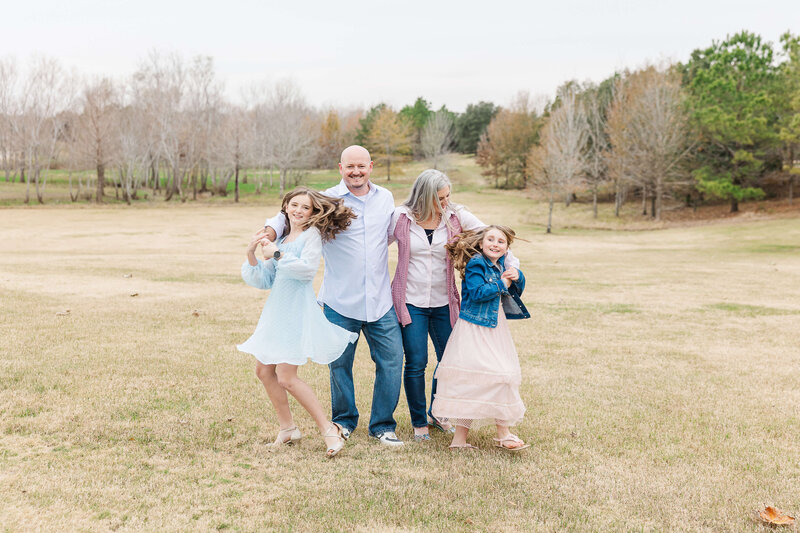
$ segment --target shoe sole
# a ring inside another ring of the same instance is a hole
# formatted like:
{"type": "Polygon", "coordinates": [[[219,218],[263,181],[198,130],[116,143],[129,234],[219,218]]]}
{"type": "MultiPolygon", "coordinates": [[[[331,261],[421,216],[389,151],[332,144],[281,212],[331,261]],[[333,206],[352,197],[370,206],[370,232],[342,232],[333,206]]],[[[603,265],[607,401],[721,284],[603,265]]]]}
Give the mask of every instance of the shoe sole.
{"type": "Polygon", "coordinates": [[[525,444],[521,446],[515,447],[507,447],[500,444],[495,444],[495,447],[511,452],[515,452],[520,451],[526,449],[530,447],[530,444],[525,444]]]}
{"type": "Polygon", "coordinates": [[[374,436],[370,436],[370,438],[376,440],[382,445],[388,447],[394,448],[398,448],[404,446],[405,444],[403,441],[391,442],[384,441],[379,439],[379,438],[374,436]]]}

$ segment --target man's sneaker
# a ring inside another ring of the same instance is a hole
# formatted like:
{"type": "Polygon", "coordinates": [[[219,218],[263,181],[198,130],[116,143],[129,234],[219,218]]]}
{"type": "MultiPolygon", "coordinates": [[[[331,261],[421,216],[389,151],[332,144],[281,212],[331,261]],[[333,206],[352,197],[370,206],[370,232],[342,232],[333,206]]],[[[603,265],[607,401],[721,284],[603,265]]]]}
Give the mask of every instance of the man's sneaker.
{"type": "Polygon", "coordinates": [[[392,447],[398,447],[404,445],[403,441],[399,439],[393,431],[386,431],[373,437],[379,440],[381,444],[392,447]]]}
{"type": "Polygon", "coordinates": [[[337,426],[341,435],[345,440],[349,439],[351,434],[351,430],[350,430],[338,423],[334,422],[332,423],[336,426],[337,426]]]}

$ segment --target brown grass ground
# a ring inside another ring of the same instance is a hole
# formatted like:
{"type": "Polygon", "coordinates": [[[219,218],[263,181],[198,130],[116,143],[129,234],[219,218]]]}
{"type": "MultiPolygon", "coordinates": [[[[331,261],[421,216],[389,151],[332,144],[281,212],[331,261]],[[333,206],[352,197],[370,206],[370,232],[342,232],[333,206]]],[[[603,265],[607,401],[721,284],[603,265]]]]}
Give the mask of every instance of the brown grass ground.
{"type": "MultiPolygon", "coordinates": [[[[534,318],[511,324],[524,372],[521,392],[529,410],[517,432],[534,446],[515,456],[491,448],[491,431],[483,430],[470,437],[482,450],[476,453],[450,453],[446,435],[434,434],[434,442],[388,451],[366,437],[373,368],[362,339],[355,368],[362,423],[340,456],[330,462],[308,416],[295,404],[296,419],[306,436],[299,446],[272,451],[268,444],[278,430],[271,407],[253,372],[253,360],[234,348],[252,332],[266,294],[243,285],[238,274],[247,238],[274,207],[177,206],[128,209],[0,209],[0,523],[6,531],[71,530],[521,531],[602,530],[762,531],[751,512],[765,503],[795,514],[800,512],[800,418],[800,221],[789,218],[632,232],[586,230],[580,214],[559,207],[555,225],[578,227],[547,236],[541,233],[543,207],[516,193],[464,191],[454,196],[488,222],[507,222],[531,242],[514,243],[529,282],[524,298],[534,318]]],[[[307,365],[300,372],[329,406],[327,368],[307,365]]],[[[403,396],[396,412],[399,434],[409,440],[412,428],[403,396]]]]}

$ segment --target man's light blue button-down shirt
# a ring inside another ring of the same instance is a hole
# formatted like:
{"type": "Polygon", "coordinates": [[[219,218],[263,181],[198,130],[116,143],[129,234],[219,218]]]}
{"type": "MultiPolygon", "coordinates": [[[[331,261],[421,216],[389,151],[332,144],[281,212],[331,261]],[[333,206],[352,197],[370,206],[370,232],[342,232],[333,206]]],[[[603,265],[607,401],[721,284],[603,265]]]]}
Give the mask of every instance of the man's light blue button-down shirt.
{"type": "MultiPolygon", "coordinates": [[[[370,182],[370,191],[362,197],[350,193],[343,180],[337,185],[323,192],[328,196],[342,198],[344,202],[357,216],[346,230],[337,234],[336,238],[323,243],[324,276],[318,299],[340,314],[349,318],[371,322],[376,321],[392,308],[390,281],[388,267],[388,233],[395,207],[391,191],[370,182]]],[[[282,235],[285,227],[285,218],[281,212],[266,221],[265,225],[273,228],[278,236],[282,235]]]]}

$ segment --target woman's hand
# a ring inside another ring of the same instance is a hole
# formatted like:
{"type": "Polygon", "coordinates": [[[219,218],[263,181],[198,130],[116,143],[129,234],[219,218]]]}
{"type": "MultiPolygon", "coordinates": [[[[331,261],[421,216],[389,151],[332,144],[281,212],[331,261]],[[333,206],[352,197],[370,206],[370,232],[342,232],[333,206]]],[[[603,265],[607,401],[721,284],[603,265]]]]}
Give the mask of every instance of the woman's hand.
{"type": "Polygon", "coordinates": [[[274,254],[278,249],[277,245],[273,242],[267,238],[262,235],[260,242],[262,247],[262,251],[263,255],[266,260],[273,259],[274,254]]]}
{"type": "Polygon", "coordinates": [[[277,236],[275,230],[269,226],[265,226],[259,230],[256,235],[260,235],[261,237],[265,237],[272,241],[276,240],[277,236]]]}

